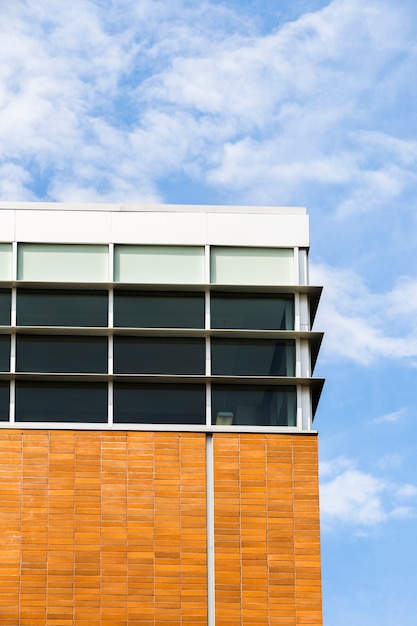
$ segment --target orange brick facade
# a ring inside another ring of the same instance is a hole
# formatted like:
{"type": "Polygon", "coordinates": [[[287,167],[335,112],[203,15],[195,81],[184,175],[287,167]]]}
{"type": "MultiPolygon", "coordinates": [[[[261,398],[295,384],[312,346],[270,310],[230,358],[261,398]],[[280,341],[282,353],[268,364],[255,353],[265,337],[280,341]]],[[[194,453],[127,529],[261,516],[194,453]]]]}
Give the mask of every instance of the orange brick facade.
{"type": "Polygon", "coordinates": [[[216,609],[216,626],[226,626],[242,624],[261,626],[275,625],[286,626],[321,624],[321,586],[317,454],[317,438],[313,436],[260,435],[214,435],[215,553],[216,609]]]}
{"type": "MultiPolygon", "coordinates": [[[[206,443],[204,433],[180,433],[19,430],[0,430],[0,625],[5,626],[67,626],[110,626],[207,624],[207,588],[206,443]]],[[[321,617],[320,560],[317,461],[317,438],[313,435],[217,434],[213,435],[214,482],[214,516],[215,626],[279,626],[320,625],[321,617]]]]}

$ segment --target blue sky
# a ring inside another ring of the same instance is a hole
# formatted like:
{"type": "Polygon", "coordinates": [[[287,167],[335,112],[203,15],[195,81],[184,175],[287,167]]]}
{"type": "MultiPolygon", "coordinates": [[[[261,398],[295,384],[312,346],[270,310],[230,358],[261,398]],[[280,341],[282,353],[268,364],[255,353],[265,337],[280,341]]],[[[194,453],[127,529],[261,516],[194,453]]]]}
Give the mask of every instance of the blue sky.
{"type": "Polygon", "coordinates": [[[151,202],[307,206],[311,219],[311,281],[326,287],[316,326],[327,334],[316,373],[328,378],[316,421],[320,434],[324,605],[326,626],[394,626],[417,623],[416,574],[417,475],[416,411],[417,337],[417,80],[417,5],[414,0],[293,0],[74,0],[70,2],[16,0],[2,3],[0,14],[0,200],[151,202]]]}

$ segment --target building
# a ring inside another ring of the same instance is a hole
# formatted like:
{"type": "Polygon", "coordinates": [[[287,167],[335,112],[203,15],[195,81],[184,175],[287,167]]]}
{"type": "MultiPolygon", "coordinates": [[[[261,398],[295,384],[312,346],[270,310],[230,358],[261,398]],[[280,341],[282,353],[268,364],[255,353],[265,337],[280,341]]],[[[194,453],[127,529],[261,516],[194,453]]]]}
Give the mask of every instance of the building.
{"type": "Polygon", "coordinates": [[[0,621],[1,625],[213,625],[290,626],[321,624],[320,554],[317,458],[317,435],[312,421],[324,380],[312,378],[322,334],[311,330],[321,290],[308,284],[309,219],[304,209],[238,207],[4,203],[0,205],[0,621]]]}

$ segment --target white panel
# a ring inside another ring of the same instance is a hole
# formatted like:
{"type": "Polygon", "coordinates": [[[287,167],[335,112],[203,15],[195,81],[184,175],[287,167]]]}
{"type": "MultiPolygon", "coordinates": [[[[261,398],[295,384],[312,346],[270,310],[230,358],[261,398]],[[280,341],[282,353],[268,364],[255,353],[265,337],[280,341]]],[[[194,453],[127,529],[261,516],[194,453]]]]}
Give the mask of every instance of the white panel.
{"type": "Polygon", "coordinates": [[[116,243],[168,244],[187,245],[204,245],[206,241],[206,214],[200,213],[137,212],[113,212],[112,217],[112,240],[116,243]]]}
{"type": "Polygon", "coordinates": [[[301,386],[301,396],[302,418],[302,422],[301,426],[303,430],[311,430],[312,422],[313,418],[312,414],[311,401],[311,393],[309,388],[305,386],[301,386]]]}
{"type": "Polygon", "coordinates": [[[26,244],[18,244],[18,279],[30,281],[84,282],[108,281],[108,246],[104,245],[26,244]]]}
{"type": "Polygon", "coordinates": [[[306,249],[299,249],[299,285],[309,285],[308,264],[308,255],[306,249]]]}
{"type": "Polygon", "coordinates": [[[12,244],[4,243],[0,243],[0,280],[12,280],[12,244]]]}
{"type": "Polygon", "coordinates": [[[122,282],[149,283],[173,283],[188,284],[204,282],[204,247],[166,246],[115,246],[115,280],[122,282]]]}
{"type": "Polygon", "coordinates": [[[16,211],[16,240],[24,242],[77,243],[101,243],[108,242],[110,238],[111,216],[109,212],[46,210],[30,211],[16,211]]]}
{"type": "Polygon", "coordinates": [[[9,242],[14,241],[15,237],[14,236],[14,225],[15,211],[12,210],[0,209],[0,241],[4,241],[9,242]]]}
{"type": "Polygon", "coordinates": [[[263,214],[261,207],[252,214],[219,214],[211,213],[207,215],[208,235],[208,243],[212,245],[222,245],[286,247],[309,247],[309,224],[307,215],[291,214],[263,214]]]}
{"type": "Polygon", "coordinates": [[[294,284],[293,249],[255,248],[235,248],[213,247],[211,251],[211,282],[223,284],[274,285],[281,285],[294,284]]]}

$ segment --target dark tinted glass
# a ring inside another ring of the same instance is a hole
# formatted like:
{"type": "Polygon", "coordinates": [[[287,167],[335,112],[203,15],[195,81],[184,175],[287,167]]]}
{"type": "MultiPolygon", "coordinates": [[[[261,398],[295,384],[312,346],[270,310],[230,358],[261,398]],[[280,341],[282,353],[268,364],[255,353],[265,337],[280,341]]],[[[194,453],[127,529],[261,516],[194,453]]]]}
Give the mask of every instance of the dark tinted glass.
{"type": "Polygon", "coordinates": [[[107,421],[107,383],[83,383],[29,382],[16,381],[16,421],[69,422],[84,422],[99,423],[107,421]]]}
{"type": "Polygon", "coordinates": [[[227,340],[213,338],[211,346],[212,354],[212,375],[269,376],[295,376],[295,346],[294,341],[250,340],[227,340]]]}
{"type": "Polygon", "coordinates": [[[288,387],[234,386],[212,385],[212,423],[216,425],[227,425],[231,424],[238,425],[274,426],[296,426],[296,392],[295,387],[288,387]]]}
{"type": "Polygon", "coordinates": [[[0,335],[0,371],[4,372],[9,371],[10,365],[10,336],[6,335],[0,335]]]}
{"type": "Polygon", "coordinates": [[[0,381],[0,421],[7,421],[9,418],[9,381],[0,381]]]}
{"type": "Polygon", "coordinates": [[[114,384],[114,423],[183,424],[205,424],[205,389],[203,385],[176,385],[172,384],[136,385],[118,383],[114,384]]]}
{"type": "Polygon", "coordinates": [[[293,296],[289,297],[271,294],[260,294],[256,293],[250,294],[213,292],[211,296],[211,328],[223,328],[273,330],[290,330],[294,328],[294,309],[293,296]]]}
{"type": "Polygon", "coordinates": [[[125,291],[114,291],[114,325],[121,327],[137,327],[176,328],[204,328],[204,293],[198,293],[166,292],[164,293],[125,291]]]}
{"type": "Polygon", "coordinates": [[[97,326],[101,327],[107,326],[108,318],[108,295],[106,291],[42,290],[22,290],[17,292],[17,324],[35,326],[97,326]]]}
{"type": "Polygon", "coordinates": [[[0,290],[0,325],[10,325],[11,298],[11,292],[8,290],[0,290]]]}
{"type": "Polygon", "coordinates": [[[23,372],[70,373],[107,373],[107,337],[71,336],[52,336],[18,335],[16,349],[16,371],[23,372]]]}
{"type": "Polygon", "coordinates": [[[203,338],[153,338],[114,336],[114,373],[195,374],[205,374],[205,343],[203,338]]]}

